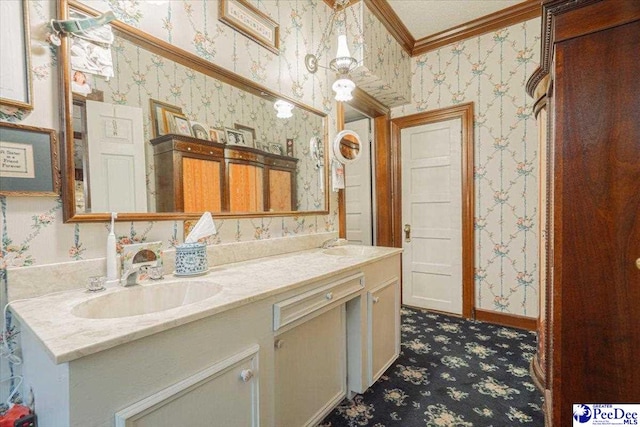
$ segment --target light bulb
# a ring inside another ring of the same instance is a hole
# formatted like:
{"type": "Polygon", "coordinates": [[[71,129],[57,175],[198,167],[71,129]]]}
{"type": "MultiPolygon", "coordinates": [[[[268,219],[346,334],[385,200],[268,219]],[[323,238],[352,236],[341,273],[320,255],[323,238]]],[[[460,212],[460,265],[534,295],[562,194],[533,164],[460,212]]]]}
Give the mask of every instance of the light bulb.
{"type": "Polygon", "coordinates": [[[335,100],[343,102],[353,100],[352,92],[355,88],[355,83],[347,78],[341,78],[336,80],[332,86],[332,89],[336,92],[335,100]]]}
{"type": "Polygon", "coordinates": [[[274,103],[274,107],[277,111],[277,118],[288,118],[292,117],[292,110],[294,107],[294,105],[290,103],[283,100],[279,100],[274,103]]]}

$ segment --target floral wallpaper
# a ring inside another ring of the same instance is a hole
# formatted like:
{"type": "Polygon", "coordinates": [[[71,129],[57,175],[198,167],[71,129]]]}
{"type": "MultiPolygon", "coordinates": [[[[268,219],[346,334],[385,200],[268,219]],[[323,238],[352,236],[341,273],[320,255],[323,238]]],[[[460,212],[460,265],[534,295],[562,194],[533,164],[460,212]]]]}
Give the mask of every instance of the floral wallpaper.
{"type": "Polygon", "coordinates": [[[475,262],[476,308],[533,317],[538,315],[537,242],[538,201],[537,172],[537,129],[532,110],[532,100],[525,92],[525,82],[538,65],[540,38],[540,19],[537,18],[435,50],[412,59],[411,104],[392,109],[392,116],[397,117],[473,101],[475,111],[475,186],[476,196],[475,215],[476,257],[475,262]]]}
{"type": "Polygon", "coordinates": [[[363,24],[361,28],[356,28],[354,32],[354,39],[358,41],[357,34],[362,33],[362,42],[356,46],[360,49],[358,54],[362,56],[362,65],[352,73],[352,78],[357,85],[385,105],[392,107],[404,105],[411,101],[411,59],[402,47],[395,40],[391,34],[365,4],[361,2],[352,7],[359,7],[363,24]]]}

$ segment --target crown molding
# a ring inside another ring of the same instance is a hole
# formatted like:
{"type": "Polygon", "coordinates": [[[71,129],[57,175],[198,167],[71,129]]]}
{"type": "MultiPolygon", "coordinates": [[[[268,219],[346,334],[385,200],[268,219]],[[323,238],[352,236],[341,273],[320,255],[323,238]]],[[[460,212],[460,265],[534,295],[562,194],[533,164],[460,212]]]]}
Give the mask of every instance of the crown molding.
{"type": "Polygon", "coordinates": [[[416,40],[412,50],[412,56],[416,56],[452,43],[483,34],[540,16],[542,9],[540,0],[526,0],[526,1],[457,26],[447,30],[416,40]]]}
{"type": "MultiPolygon", "coordinates": [[[[372,13],[377,17],[405,51],[412,56],[416,56],[452,43],[483,34],[521,22],[541,16],[542,10],[542,0],[527,0],[515,5],[426,37],[416,40],[411,34],[390,5],[387,0],[362,0],[372,13]]],[[[330,8],[334,7],[335,0],[323,0],[330,8]]],[[[354,4],[361,0],[350,0],[349,4],[354,4]]]]}
{"type": "Polygon", "coordinates": [[[369,9],[381,22],[406,52],[411,55],[416,41],[390,5],[387,0],[363,0],[365,4],[369,9]]]}

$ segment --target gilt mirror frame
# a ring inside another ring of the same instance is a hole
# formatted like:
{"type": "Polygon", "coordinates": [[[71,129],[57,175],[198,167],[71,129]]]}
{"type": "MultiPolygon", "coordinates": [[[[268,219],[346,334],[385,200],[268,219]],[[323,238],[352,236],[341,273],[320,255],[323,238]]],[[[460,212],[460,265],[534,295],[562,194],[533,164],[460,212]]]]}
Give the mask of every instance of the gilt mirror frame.
{"type": "MultiPolygon", "coordinates": [[[[109,24],[125,39],[143,48],[203,74],[262,98],[273,100],[283,99],[293,104],[300,109],[319,116],[322,120],[323,126],[322,136],[326,153],[328,149],[328,132],[329,120],[327,114],[275,92],[239,75],[118,20],[114,20],[109,24]]],[[[76,211],[75,196],[74,146],[73,121],[73,98],[71,86],[70,37],[62,34],[59,52],[60,89],[62,101],[60,108],[62,136],[61,141],[63,222],[104,222],[110,220],[110,213],[81,213],[76,211]]],[[[278,217],[310,215],[327,215],[329,211],[330,195],[328,181],[328,162],[324,163],[324,205],[321,210],[307,211],[252,212],[248,213],[216,212],[213,217],[228,218],[278,217]]],[[[199,219],[201,212],[124,212],[118,214],[117,221],[150,221],[199,219]]],[[[76,0],[58,0],[58,20],[69,20],[69,8],[95,16],[100,13],[76,0]]]]}

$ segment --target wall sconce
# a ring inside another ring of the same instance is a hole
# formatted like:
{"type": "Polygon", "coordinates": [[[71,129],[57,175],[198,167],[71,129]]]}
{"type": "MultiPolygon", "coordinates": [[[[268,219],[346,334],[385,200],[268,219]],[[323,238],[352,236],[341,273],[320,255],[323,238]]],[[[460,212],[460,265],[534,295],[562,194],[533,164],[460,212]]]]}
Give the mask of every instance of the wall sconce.
{"type": "MultiPolygon", "coordinates": [[[[349,73],[358,66],[358,61],[351,55],[348,47],[346,34],[342,34],[338,35],[338,47],[335,58],[330,61],[328,68],[337,73],[337,79],[331,87],[336,93],[335,97],[336,101],[348,101],[352,99],[352,92],[355,88],[355,84],[349,77],[349,73]]],[[[307,54],[305,57],[305,63],[307,70],[311,73],[316,73],[319,67],[318,61],[323,49],[332,33],[335,22],[339,16],[343,16],[344,25],[346,33],[347,28],[347,17],[346,8],[349,4],[349,0],[335,0],[333,12],[322,35],[320,43],[316,54],[307,54]]],[[[362,34],[355,12],[352,10],[354,21],[358,27],[358,31],[362,34]]]]}
{"type": "Polygon", "coordinates": [[[274,107],[277,111],[277,118],[289,118],[293,115],[292,111],[294,107],[294,105],[286,101],[282,100],[279,100],[274,103],[274,107]]]}

